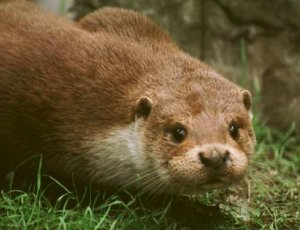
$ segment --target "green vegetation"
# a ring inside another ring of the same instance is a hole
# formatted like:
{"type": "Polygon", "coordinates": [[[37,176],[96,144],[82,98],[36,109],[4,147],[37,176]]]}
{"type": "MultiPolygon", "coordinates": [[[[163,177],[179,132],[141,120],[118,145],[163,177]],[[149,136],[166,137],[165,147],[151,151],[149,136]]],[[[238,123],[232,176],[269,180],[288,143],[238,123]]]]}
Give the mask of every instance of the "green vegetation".
{"type": "MultiPolygon", "coordinates": [[[[300,145],[296,141],[295,136],[291,136],[292,130],[284,134],[277,133],[269,129],[255,118],[254,123],[258,141],[256,153],[253,157],[249,171],[251,184],[251,205],[245,207],[243,203],[237,204],[244,208],[242,213],[235,208],[220,199],[219,195],[214,193],[202,194],[199,198],[202,204],[210,206],[218,204],[222,208],[206,217],[199,216],[198,224],[205,223],[205,229],[297,229],[300,224],[300,145]],[[245,222],[245,215],[248,220],[245,222]]],[[[138,229],[180,229],[183,224],[169,215],[169,206],[163,207],[159,209],[151,210],[144,208],[137,208],[133,203],[134,197],[131,201],[123,202],[117,197],[110,197],[100,204],[95,203],[96,198],[92,199],[88,205],[80,205],[80,201],[76,195],[68,191],[55,202],[50,202],[45,196],[40,186],[40,178],[38,178],[35,190],[26,193],[21,191],[1,192],[0,201],[0,229],[138,229]],[[69,201],[76,201],[78,205],[72,208],[67,208],[69,201]]]]}

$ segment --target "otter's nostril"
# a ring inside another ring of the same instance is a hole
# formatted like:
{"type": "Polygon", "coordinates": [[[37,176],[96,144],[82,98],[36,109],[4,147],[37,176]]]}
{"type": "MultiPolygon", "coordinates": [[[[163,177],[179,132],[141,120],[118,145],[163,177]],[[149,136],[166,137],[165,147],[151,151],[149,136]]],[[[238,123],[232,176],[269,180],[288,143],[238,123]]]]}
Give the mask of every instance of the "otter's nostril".
{"type": "Polygon", "coordinates": [[[209,165],[210,163],[210,159],[207,157],[205,157],[203,152],[199,152],[199,158],[201,162],[205,165],[209,165]]]}
{"type": "Polygon", "coordinates": [[[226,164],[229,158],[230,153],[231,152],[227,151],[224,153],[222,153],[214,151],[214,152],[209,153],[199,152],[199,159],[201,163],[207,167],[215,168],[219,168],[226,164]]]}
{"type": "Polygon", "coordinates": [[[229,151],[226,151],[223,158],[223,163],[226,163],[228,161],[230,153],[229,151]]]}

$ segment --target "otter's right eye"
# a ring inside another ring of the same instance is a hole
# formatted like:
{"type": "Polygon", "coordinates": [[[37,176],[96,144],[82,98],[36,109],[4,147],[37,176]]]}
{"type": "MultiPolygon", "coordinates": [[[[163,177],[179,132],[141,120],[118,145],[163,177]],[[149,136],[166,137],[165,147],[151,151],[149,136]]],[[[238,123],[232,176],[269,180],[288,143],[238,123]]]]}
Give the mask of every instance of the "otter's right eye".
{"type": "Polygon", "coordinates": [[[180,125],[176,125],[171,132],[172,136],[174,141],[178,143],[182,142],[186,137],[187,133],[184,127],[180,125]]]}
{"type": "Polygon", "coordinates": [[[239,134],[239,128],[235,123],[231,123],[229,126],[229,132],[231,136],[233,139],[237,139],[239,134]]]}

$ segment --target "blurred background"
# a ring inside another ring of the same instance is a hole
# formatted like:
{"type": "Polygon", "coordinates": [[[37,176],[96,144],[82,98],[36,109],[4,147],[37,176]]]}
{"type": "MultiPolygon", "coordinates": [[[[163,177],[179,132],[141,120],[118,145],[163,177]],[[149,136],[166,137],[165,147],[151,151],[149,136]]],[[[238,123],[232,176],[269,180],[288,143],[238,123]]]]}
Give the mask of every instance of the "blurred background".
{"type": "Polygon", "coordinates": [[[291,129],[300,134],[300,0],[275,0],[271,1],[253,0],[244,1],[236,0],[126,0],[37,0],[35,1],[54,13],[64,15],[75,20],[79,19],[88,13],[105,6],[114,6],[136,10],[150,17],[169,32],[172,38],[187,52],[208,63],[226,77],[234,81],[240,85],[251,90],[255,100],[255,109],[271,127],[285,132],[291,129]]]}

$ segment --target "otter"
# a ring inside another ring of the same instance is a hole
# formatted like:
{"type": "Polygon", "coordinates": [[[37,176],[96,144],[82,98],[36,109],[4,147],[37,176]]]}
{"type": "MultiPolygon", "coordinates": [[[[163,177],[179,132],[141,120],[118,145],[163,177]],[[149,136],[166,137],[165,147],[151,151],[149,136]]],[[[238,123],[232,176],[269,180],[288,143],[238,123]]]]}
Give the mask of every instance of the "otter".
{"type": "Polygon", "coordinates": [[[246,175],[249,159],[254,150],[255,136],[251,122],[251,107],[252,101],[250,92],[227,80],[206,64],[184,52],[172,40],[167,33],[148,18],[130,10],[114,8],[103,8],[87,15],[77,22],[53,15],[26,1],[4,1],[0,6],[0,162],[2,176],[16,169],[26,161],[26,171],[34,168],[37,162],[31,159],[41,155],[44,173],[55,176],[61,176],[101,187],[109,187],[139,190],[156,194],[190,194],[225,187],[238,182],[246,175]]]}

